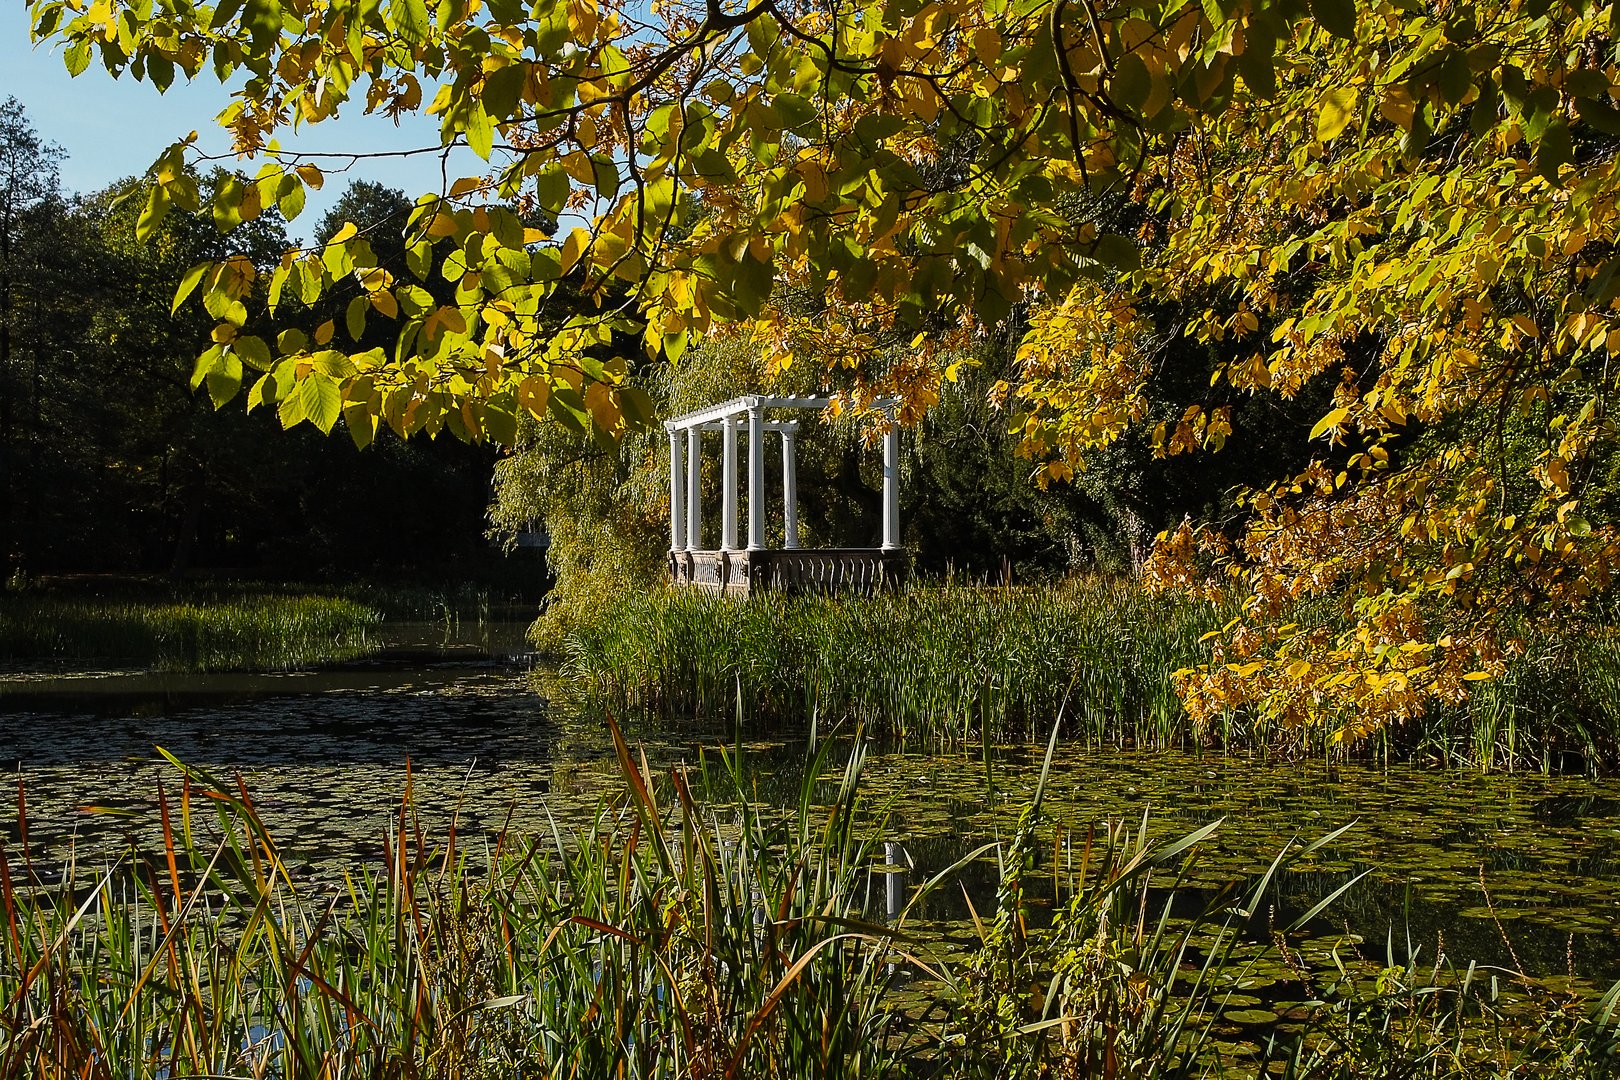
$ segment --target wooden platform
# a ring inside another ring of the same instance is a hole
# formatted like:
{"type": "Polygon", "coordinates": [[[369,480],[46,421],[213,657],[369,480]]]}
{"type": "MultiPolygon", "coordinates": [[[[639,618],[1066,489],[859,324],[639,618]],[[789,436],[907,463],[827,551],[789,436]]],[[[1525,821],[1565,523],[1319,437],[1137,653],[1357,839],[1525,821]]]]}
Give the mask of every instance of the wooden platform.
{"type": "Polygon", "coordinates": [[[907,570],[907,556],[903,550],[875,548],[835,548],[827,549],[686,550],[669,552],[669,563],[673,584],[740,596],[769,591],[835,593],[870,592],[903,584],[907,570]]]}

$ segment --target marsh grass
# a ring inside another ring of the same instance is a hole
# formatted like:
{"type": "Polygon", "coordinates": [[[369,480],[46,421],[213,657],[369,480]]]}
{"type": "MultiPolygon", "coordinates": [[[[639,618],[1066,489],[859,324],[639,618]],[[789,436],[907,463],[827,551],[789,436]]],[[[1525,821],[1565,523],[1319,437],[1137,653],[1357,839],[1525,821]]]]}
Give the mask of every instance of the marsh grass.
{"type": "Polygon", "coordinates": [[[135,598],[26,593],[0,596],[0,658],[9,661],[95,661],[140,664],[164,671],[284,670],[357,659],[375,650],[379,613],[353,600],[325,596],[266,593],[219,596],[196,595],[179,598],[135,598]]]}
{"type": "Polygon", "coordinates": [[[855,722],[874,732],[913,741],[953,741],[981,735],[1039,737],[1067,703],[1070,731],[1103,745],[1182,746],[1189,737],[1170,674],[1197,659],[1200,637],[1223,622],[1215,608],[1182,600],[1149,596],[1128,581],[1079,579],[1057,587],[920,587],[865,597],[765,596],[739,601],[691,590],[658,592],[628,599],[608,617],[578,629],[568,641],[563,671],[579,678],[588,705],[668,720],[725,721],[739,712],[763,722],[855,722]]]}
{"type": "MultiPolygon", "coordinates": [[[[899,966],[924,967],[903,945],[904,927],[866,923],[874,845],[855,834],[858,758],[837,772],[818,757],[798,808],[758,809],[733,788],[731,800],[700,808],[679,773],[662,790],[620,740],[624,788],[577,834],[463,844],[454,831],[430,843],[417,824],[409,788],[387,845],[386,871],[361,873],[333,893],[296,883],[243,786],[188,769],[178,799],[161,799],[163,848],[95,873],[73,866],[57,886],[44,886],[29,863],[0,862],[5,917],[0,954],[0,1075],[122,1077],[205,1075],[420,1077],[432,1076],[803,1077],[883,1076],[916,1052],[934,1028],[903,1029],[883,1000],[899,966]],[[213,819],[215,839],[204,840],[203,816],[213,819]]],[[[724,755],[701,786],[714,789],[741,774],[724,755]]]]}
{"type": "Polygon", "coordinates": [[[917,887],[888,926],[867,921],[883,850],[858,823],[882,811],[862,803],[859,750],[838,766],[825,743],[812,753],[796,805],[755,806],[735,752],[659,779],[613,729],[622,782],[581,829],[544,838],[424,836],[408,781],[381,867],[335,883],[298,881],[241,783],[182,766],[179,794],[157,793],[162,843],[98,869],[71,865],[58,877],[31,861],[25,799],[19,798],[18,845],[0,849],[0,1076],[23,1077],[615,1077],[639,1080],[877,1076],[1028,1080],[1256,1075],[1270,1067],[1289,1076],[1612,1076],[1614,999],[1535,1001],[1517,1011],[1446,1005],[1454,987],[1350,959],[1312,969],[1293,959],[1311,999],[1297,1008],[1303,1022],[1254,1042],[1229,1039],[1232,996],[1252,984],[1260,954],[1287,950],[1287,931],[1255,949],[1252,930],[1276,874],[1334,837],[1286,847],[1259,881],[1233,882],[1179,917],[1173,895],[1217,823],[1165,844],[1146,841],[1146,829],[1113,824],[1092,832],[1076,862],[1049,836],[1038,793],[1007,844],[994,847],[1002,872],[996,910],[974,918],[981,942],[967,957],[937,956],[918,943],[910,912],[980,850],[917,887]],[[1045,931],[1026,883],[1050,872],[1058,882],[1055,915],[1045,931]]]}
{"type": "MultiPolygon", "coordinates": [[[[1078,578],[1047,587],[918,586],[871,596],[759,596],[742,600],[691,590],[662,590],[627,598],[603,617],[574,626],[562,659],[581,707],[670,723],[723,724],[744,715],[753,722],[803,728],[812,723],[851,722],[908,746],[959,746],[971,740],[1031,739],[1048,729],[1061,710],[1067,719],[1064,737],[1098,748],[1186,749],[1196,747],[1297,756],[1411,759],[1482,769],[1607,772],[1620,768],[1620,635],[1610,632],[1572,638],[1522,632],[1537,647],[1510,662],[1504,678],[1479,685],[1467,703],[1442,707],[1354,747],[1333,740],[1330,726],[1284,730],[1237,711],[1195,732],[1177,697],[1172,674],[1210,660],[1205,635],[1226,623],[1232,612],[1188,598],[1150,595],[1125,578],[1078,578]]],[[[1331,622],[1333,605],[1318,599],[1300,615],[1331,622]]]]}

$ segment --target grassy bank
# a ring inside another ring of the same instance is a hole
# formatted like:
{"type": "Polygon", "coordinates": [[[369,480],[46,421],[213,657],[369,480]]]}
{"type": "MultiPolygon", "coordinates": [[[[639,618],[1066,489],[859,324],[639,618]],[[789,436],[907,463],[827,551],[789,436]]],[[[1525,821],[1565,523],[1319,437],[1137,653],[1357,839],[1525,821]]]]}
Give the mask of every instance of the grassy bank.
{"type": "MultiPolygon", "coordinates": [[[[1041,588],[927,587],[865,597],[769,596],[742,601],[689,591],[662,590],[628,598],[595,620],[575,627],[566,643],[564,670],[576,677],[585,707],[666,720],[725,721],[738,714],[777,724],[860,722],[870,730],[909,741],[951,743],[966,738],[1027,738],[1045,731],[1063,710],[1068,736],[1098,746],[1191,747],[1322,755],[1347,753],[1315,731],[1265,729],[1236,714],[1216,728],[1194,732],[1174,692],[1171,674],[1209,658],[1201,637],[1225,622],[1225,612],[1188,599],[1149,596],[1130,581],[1096,578],[1041,588]]],[[[1528,634],[1539,648],[1511,664],[1505,678],[1480,687],[1469,701],[1389,731],[1348,752],[1479,767],[1611,771],[1620,766],[1620,638],[1607,636],[1566,643],[1528,634]]]]}
{"type": "Polygon", "coordinates": [[[1128,582],[1091,578],[1051,588],[922,587],[865,597],[769,596],[742,602],[691,591],[661,591],[629,599],[600,621],[576,630],[567,643],[565,671],[580,677],[589,700],[618,710],[676,719],[723,720],[741,711],[765,722],[850,721],[899,737],[954,739],[980,733],[1032,736],[1047,730],[1066,700],[1072,730],[1099,741],[1161,746],[1179,743],[1187,732],[1169,674],[1197,658],[1200,637],[1222,621],[1209,606],[1147,595],[1128,582]]]}
{"type": "Polygon", "coordinates": [[[336,597],[233,590],[223,595],[194,590],[178,595],[92,595],[46,592],[0,594],[0,660],[12,663],[27,661],[133,663],[165,671],[284,670],[356,659],[374,651],[373,634],[382,616],[367,605],[336,597]]]}
{"type": "Polygon", "coordinates": [[[408,796],[387,842],[387,869],[343,882],[301,882],[287,867],[241,785],[189,771],[178,794],[160,802],[162,844],[109,867],[70,867],[59,880],[30,861],[25,842],[0,854],[0,1076],[238,1076],[751,1078],[934,1077],[960,1080],[1220,1076],[1613,1077],[1615,997],[1543,988],[1516,973],[1480,972],[1407,951],[1372,960],[1310,912],[1289,927],[1264,917],[1276,876],[1314,847],[1290,843],[1260,878],[1177,896],[1178,885],[1215,825],[1169,843],[1147,843],[1137,827],[1105,826],[1065,847],[1048,830],[1037,798],[997,856],[1002,872],[995,908],[975,915],[979,944],[965,954],[930,945],[911,915],[929,891],[953,886],[953,868],[909,891],[899,912],[884,907],[884,854],[861,794],[859,762],[811,761],[797,807],[763,808],[745,798],[741,770],[713,760],[705,771],[654,780],[619,742],[623,787],[579,833],[543,839],[424,837],[408,796]],[[1031,899],[1037,879],[1056,891],[1050,907],[1031,899]]]}

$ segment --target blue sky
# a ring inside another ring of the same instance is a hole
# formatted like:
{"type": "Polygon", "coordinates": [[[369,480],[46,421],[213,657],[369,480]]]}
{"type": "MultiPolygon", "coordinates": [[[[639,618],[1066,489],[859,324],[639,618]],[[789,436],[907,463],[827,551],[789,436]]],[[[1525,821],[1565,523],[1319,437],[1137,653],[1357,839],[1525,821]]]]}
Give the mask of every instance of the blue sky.
{"type": "MultiPolygon", "coordinates": [[[[29,40],[27,12],[20,0],[0,0],[0,101],[9,95],[21,101],[33,126],[44,138],[61,146],[68,156],[60,168],[64,188],[74,192],[93,192],[122,177],[143,173],[165,146],[195,129],[201,146],[211,154],[227,151],[230,142],[212,119],[229,102],[229,92],[205,70],[192,85],[177,81],[165,95],[128,77],[115,80],[96,62],[77,79],[68,76],[58,49],[32,46],[29,40]]],[[[381,152],[437,145],[437,122],[418,116],[398,126],[379,116],[364,116],[356,105],[351,113],[281,140],[285,148],[311,152],[381,152]]],[[[308,235],[351,177],[375,180],[403,189],[410,196],[441,188],[437,156],[424,155],[413,158],[361,162],[344,175],[330,177],[323,192],[311,193],[305,212],[292,224],[292,235],[308,235]]],[[[450,175],[475,172],[482,163],[463,150],[450,175]]]]}

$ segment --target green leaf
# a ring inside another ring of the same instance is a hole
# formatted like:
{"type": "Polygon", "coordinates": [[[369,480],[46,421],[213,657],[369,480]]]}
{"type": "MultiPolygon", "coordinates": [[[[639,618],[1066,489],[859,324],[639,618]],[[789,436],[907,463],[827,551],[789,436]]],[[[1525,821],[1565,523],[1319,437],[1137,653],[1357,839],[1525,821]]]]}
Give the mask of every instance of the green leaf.
{"type": "Polygon", "coordinates": [[[1472,73],[1467,56],[1461,49],[1455,49],[1448,54],[1440,65],[1438,76],[1438,84],[1442,94],[1447,102],[1454,105],[1460,103],[1467,95],[1472,85],[1472,73]]]}
{"type": "Polygon", "coordinates": [[[432,273],[432,242],[428,240],[422,240],[413,244],[407,249],[406,256],[407,268],[420,280],[426,280],[432,273]]]}
{"type": "Polygon", "coordinates": [[[490,117],[481,100],[473,102],[467,113],[465,132],[469,147],[483,159],[487,161],[492,154],[494,130],[490,117]]]}
{"type": "Polygon", "coordinates": [[[1581,119],[1598,131],[1613,136],[1620,136],[1620,112],[1606,102],[1592,98],[1577,98],[1574,103],[1577,113],[1581,119]]]}
{"type": "Polygon", "coordinates": [[[617,167],[610,157],[603,155],[596,155],[591,158],[596,189],[602,199],[611,199],[617,194],[620,184],[620,179],[617,167]]]}
{"type": "Polygon", "coordinates": [[[390,6],[390,20],[401,38],[411,44],[422,44],[427,40],[431,27],[426,6],[423,0],[393,0],[390,6]]]}
{"type": "Polygon", "coordinates": [[[645,390],[634,386],[624,386],[619,389],[618,397],[622,415],[631,424],[644,426],[652,423],[656,414],[652,400],[645,390]]]}
{"type": "Polygon", "coordinates": [[[483,428],[488,440],[502,446],[511,447],[516,445],[518,428],[517,419],[511,399],[508,395],[504,400],[497,398],[487,402],[483,417],[483,428]]]}
{"type": "Polygon", "coordinates": [[[215,9],[210,24],[210,29],[217,31],[223,30],[230,21],[242,8],[243,0],[220,0],[215,9]]]}
{"type": "Polygon", "coordinates": [[[284,429],[289,429],[306,419],[304,400],[300,393],[294,392],[279,398],[277,406],[277,413],[279,421],[284,429]]]}
{"type": "Polygon", "coordinates": [[[81,39],[67,48],[64,53],[64,63],[71,77],[77,77],[87,69],[91,56],[91,47],[89,39],[81,39]]]}
{"type": "Polygon", "coordinates": [[[1331,88],[1320,100],[1316,131],[1317,140],[1326,143],[1337,137],[1354,120],[1358,93],[1354,86],[1331,88]]]}
{"type": "Polygon", "coordinates": [[[1310,7],[1312,15],[1323,28],[1335,36],[1349,40],[1354,40],[1356,35],[1357,13],[1355,0],[1311,0],[1310,7]]]}
{"type": "Polygon", "coordinates": [[[1568,122],[1561,117],[1548,125],[1536,146],[1535,162],[1538,172],[1553,185],[1560,184],[1559,168],[1573,160],[1573,147],[1568,122]]]}
{"type": "Polygon", "coordinates": [[[209,261],[205,261],[196,264],[189,268],[182,277],[171,306],[171,316],[175,314],[180,306],[201,282],[203,277],[212,267],[213,263],[209,261]]]}
{"type": "Polygon", "coordinates": [[[260,371],[267,371],[271,366],[271,354],[267,343],[257,336],[245,335],[237,338],[232,345],[232,349],[248,366],[260,371]]]}
{"type": "Polygon", "coordinates": [[[277,204],[284,218],[289,221],[298,217],[303,211],[306,201],[306,194],[303,184],[297,180],[296,176],[290,176],[293,182],[281,195],[277,204]]]}
{"type": "Polygon", "coordinates": [[[1144,62],[1135,53],[1128,53],[1116,64],[1112,79],[1108,87],[1109,96],[1118,104],[1125,106],[1133,112],[1139,112],[1146,103],[1152,87],[1152,81],[1144,62]]]}
{"type": "Polygon", "coordinates": [[[483,107],[488,116],[499,121],[511,119],[517,110],[528,75],[528,65],[519,62],[510,64],[486,75],[482,96],[483,107]]]}
{"type": "Polygon", "coordinates": [[[159,185],[155,185],[150,189],[146,203],[136,222],[136,237],[142,243],[149,241],[159,228],[170,207],[170,201],[165,189],[159,185]]]}
{"type": "Polygon", "coordinates": [[[365,332],[366,316],[369,305],[367,296],[361,295],[351,299],[347,306],[345,314],[346,325],[350,338],[358,343],[365,332]]]}
{"type": "Polygon", "coordinates": [[[239,356],[234,352],[224,353],[214,368],[205,378],[209,395],[216,410],[228,403],[239,392],[243,376],[243,365],[239,356]]]}
{"type": "Polygon", "coordinates": [[[323,434],[328,433],[335,424],[341,412],[341,393],[337,384],[332,378],[315,370],[307,375],[299,385],[296,396],[302,416],[317,427],[323,434]]]}
{"type": "Polygon", "coordinates": [[[565,208],[571,185],[569,177],[559,164],[553,163],[549,165],[536,177],[535,184],[536,194],[542,207],[550,214],[557,215],[565,208]]]}
{"type": "Polygon", "coordinates": [[[378,424],[378,418],[364,402],[351,402],[343,408],[343,416],[345,424],[357,449],[364,450],[374,442],[378,424]]]}
{"type": "Polygon", "coordinates": [[[209,375],[215,371],[221,360],[223,352],[222,347],[217,344],[212,346],[198,357],[189,381],[190,388],[194,391],[198,389],[209,375]]]}
{"type": "Polygon", "coordinates": [[[1137,244],[1128,237],[1114,233],[1104,233],[1098,237],[1092,255],[1099,261],[1113,268],[1124,271],[1130,271],[1140,268],[1140,251],[1137,244]]]}
{"type": "Polygon", "coordinates": [[[213,216],[216,226],[221,233],[228,232],[242,222],[240,206],[246,188],[238,177],[230,176],[225,178],[213,200],[213,216]]]}
{"type": "Polygon", "coordinates": [[[280,37],[282,26],[282,14],[279,0],[247,0],[243,13],[242,23],[249,32],[254,51],[260,55],[267,54],[280,37]]]}

